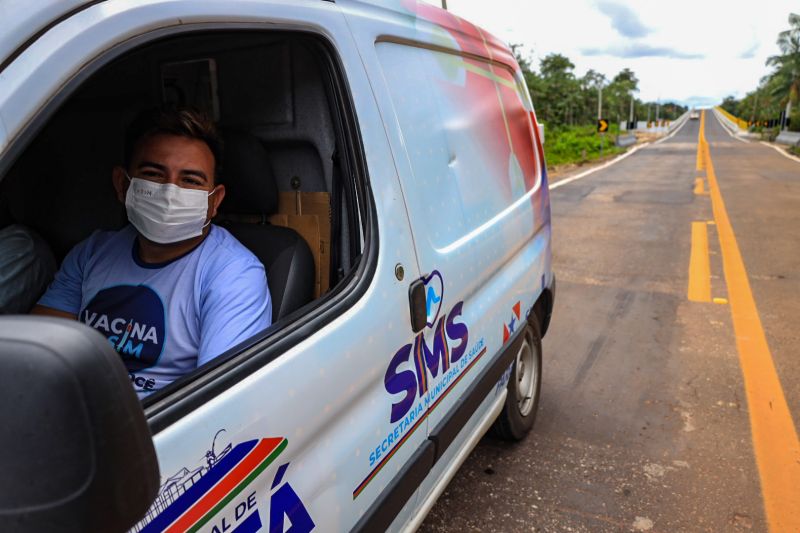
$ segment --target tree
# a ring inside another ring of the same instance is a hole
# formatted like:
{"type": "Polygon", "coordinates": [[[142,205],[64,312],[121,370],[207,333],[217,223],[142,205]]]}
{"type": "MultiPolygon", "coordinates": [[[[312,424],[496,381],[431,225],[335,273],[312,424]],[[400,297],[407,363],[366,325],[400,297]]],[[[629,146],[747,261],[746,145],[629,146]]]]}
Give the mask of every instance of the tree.
{"type": "Polygon", "coordinates": [[[633,72],[629,68],[625,68],[613,78],[606,91],[608,95],[607,103],[611,120],[615,122],[627,121],[629,115],[628,112],[630,101],[632,94],[638,90],[638,80],[633,72]]]}
{"type": "Polygon", "coordinates": [[[582,97],[580,123],[591,123],[596,117],[596,113],[599,93],[598,89],[606,86],[607,81],[606,76],[592,69],[591,69],[579,80],[579,84],[582,97]]]}
{"type": "Polygon", "coordinates": [[[780,33],[777,42],[782,54],[768,58],[767,64],[776,68],[771,77],[774,82],[771,93],[774,96],[780,96],[786,105],[787,113],[791,115],[791,127],[796,131],[800,131],[800,106],[797,105],[800,98],[800,15],[792,13],[788,18],[790,28],[780,33]],[[795,111],[791,113],[793,106],[795,111]]]}
{"type": "Polygon", "coordinates": [[[580,102],[580,89],[574,74],[574,65],[566,56],[554,53],[543,58],[540,63],[541,93],[537,94],[545,103],[545,108],[540,115],[544,117],[544,121],[559,124],[575,123],[575,110],[580,102]]]}
{"type": "Polygon", "coordinates": [[[536,106],[538,119],[544,121],[544,115],[541,113],[543,108],[538,100],[537,96],[543,93],[541,78],[531,69],[530,52],[527,56],[523,56],[522,52],[523,48],[521,44],[511,44],[510,47],[515,58],[520,67],[522,74],[527,86],[532,100],[536,106]]]}
{"type": "Polygon", "coordinates": [[[515,44],[510,44],[509,46],[515,59],[519,65],[523,73],[527,71],[531,71],[531,64],[529,56],[523,56],[522,53],[523,45],[517,43],[515,44]]]}
{"type": "MultiPolygon", "coordinates": [[[[634,72],[627,68],[623,69],[609,82],[605,75],[594,70],[589,70],[580,78],[576,77],[574,71],[575,65],[565,56],[557,53],[549,54],[540,61],[538,73],[533,70],[530,54],[524,56],[522,45],[514,44],[509,45],[521,70],[536,109],[538,119],[553,128],[570,125],[589,125],[595,123],[598,101],[598,87],[603,89],[603,116],[617,122],[628,120],[628,116],[631,96],[638,90],[639,81],[634,72]]],[[[670,102],[661,107],[660,118],[672,121],[688,109],[670,102]]],[[[643,120],[647,115],[649,108],[656,107],[654,102],[647,103],[634,99],[635,116],[643,120]]],[[[655,119],[655,113],[650,118],[655,119]]]]}
{"type": "Polygon", "coordinates": [[[721,107],[728,112],[738,117],[738,109],[739,103],[733,95],[728,95],[730,96],[725,97],[720,107],[721,107]]]}

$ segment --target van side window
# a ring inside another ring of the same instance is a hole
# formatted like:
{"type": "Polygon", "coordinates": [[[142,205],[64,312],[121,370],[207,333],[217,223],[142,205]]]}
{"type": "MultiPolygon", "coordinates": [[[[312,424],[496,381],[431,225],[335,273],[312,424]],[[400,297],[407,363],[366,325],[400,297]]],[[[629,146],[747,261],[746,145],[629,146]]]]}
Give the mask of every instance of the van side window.
{"type": "MultiPolygon", "coordinates": [[[[265,266],[272,304],[272,326],[243,344],[259,342],[288,324],[298,311],[311,312],[354,270],[362,253],[362,218],[359,212],[352,151],[356,141],[344,138],[342,120],[349,110],[341,97],[343,83],[330,49],[319,37],[300,32],[278,31],[229,30],[183,33],[146,44],[108,62],[63,101],[4,177],[0,175],[0,232],[13,227],[30,228],[60,265],[70,250],[98,230],[120,230],[128,224],[125,207],[119,202],[111,183],[112,168],[123,163],[124,131],[133,118],[143,110],[169,105],[188,106],[201,110],[214,120],[223,142],[223,163],[216,180],[225,186],[226,194],[212,223],[227,230],[265,266]]],[[[21,300],[35,303],[48,280],[21,300]]],[[[236,356],[231,349],[222,355],[226,360],[236,356]]]]}
{"type": "Polygon", "coordinates": [[[530,116],[531,107],[512,71],[505,66],[467,57],[390,42],[378,42],[377,52],[407,148],[416,186],[407,194],[419,196],[418,201],[428,205],[427,221],[432,229],[429,238],[435,248],[443,248],[458,240],[469,230],[480,226],[539,185],[540,178],[530,116]]]}

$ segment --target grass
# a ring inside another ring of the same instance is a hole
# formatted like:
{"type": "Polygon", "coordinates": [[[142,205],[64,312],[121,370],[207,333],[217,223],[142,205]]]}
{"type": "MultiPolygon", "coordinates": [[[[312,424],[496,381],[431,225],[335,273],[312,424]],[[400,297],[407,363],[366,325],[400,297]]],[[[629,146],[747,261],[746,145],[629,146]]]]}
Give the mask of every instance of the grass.
{"type": "Polygon", "coordinates": [[[790,153],[800,156],[800,147],[790,147],[789,150],[790,153]]]}
{"type": "MultiPolygon", "coordinates": [[[[544,148],[548,168],[569,163],[582,163],[600,158],[600,135],[593,124],[585,126],[559,126],[551,128],[546,128],[544,148]]],[[[603,156],[625,152],[625,148],[619,148],[614,145],[614,139],[618,132],[618,126],[612,125],[610,131],[606,133],[603,142],[603,156]]]]}

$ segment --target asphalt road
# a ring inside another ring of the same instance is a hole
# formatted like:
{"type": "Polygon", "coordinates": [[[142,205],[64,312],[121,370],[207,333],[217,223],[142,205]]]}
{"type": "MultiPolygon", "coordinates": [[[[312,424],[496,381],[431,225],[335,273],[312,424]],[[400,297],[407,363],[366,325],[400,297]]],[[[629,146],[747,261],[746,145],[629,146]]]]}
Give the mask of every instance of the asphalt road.
{"type": "MultiPolygon", "coordinates": [[[[734,324],[717,225],[707,224],[711,296],[721,303],[688,301],[692,222],[715,220],[710,195],[694,193],[696,177],[704,178],[704,190],[710,186],[705,172],[696,170],[700,121],[688,121],[673,138],[645,148],[614,165],[552,191],[554,269],[559,281],[553,322],[545,340],[542,396],[535,428],[525,441],[513,445],[486,436],[466,461],[424,523],[420,531],[600,531],[705,532],[767,531],[767,520],[734,324]]],[[[705,114],[705,134],[721,192],[746,270],[755,303],[795,427],[800,427],[800,337],[797,327],[800,314],[800,164],[759,143],[743,143],[729,136],[710,111],[705,114]]]]}

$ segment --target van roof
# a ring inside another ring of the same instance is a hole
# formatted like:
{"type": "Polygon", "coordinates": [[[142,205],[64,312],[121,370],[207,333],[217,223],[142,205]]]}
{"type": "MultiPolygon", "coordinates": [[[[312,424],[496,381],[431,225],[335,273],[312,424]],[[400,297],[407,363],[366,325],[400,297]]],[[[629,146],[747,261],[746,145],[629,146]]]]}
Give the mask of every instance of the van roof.
{"type": "MultiPolygon", "coordinates": [[[[3,22],[3,30],[0,34],[0,72],[32,41],[52,26],[87,7],[105,0],[37,0],[33,3],[29,0],[0,0],[0,18],[3,22]]],[[[504,43],[486,31],[435,5],[417,1],[408,4],[402,7],[399,2],[388,2],[384,0],[359,0],[362,2],[397,11],[428,19],[463,39],[462,45],[471,42],[478,46],[479,55],[487,55],[513,66],[513,59],[504,43]]],[[[347,5],[348,0],[340,1],[347,5]]]]}
{"type": "Polygon", "coordinates": [[[456,41],[461,52],[482,57],[494,61],[499,62],[516,69],[516,62],[507,43],[481,27],[455,14],[436,5],[436,0],[411,0],[407,1],[393,0],[334,0],[340,4],[369,4],[384,9],[427,21],[434,24],[447,31],[456,41]]]}
{"type": "Polygon", "coordinates": [[[98,2],[100,0],[39,0],[32,2],[28,0],[0,0],[0,18],[3,22],[3,30],[0,34],[0,72],[27,41],[33,39],[52,24],[87,6],[98,2]]]}

